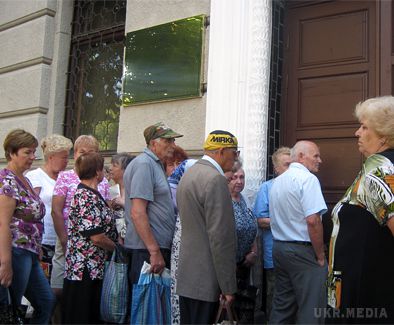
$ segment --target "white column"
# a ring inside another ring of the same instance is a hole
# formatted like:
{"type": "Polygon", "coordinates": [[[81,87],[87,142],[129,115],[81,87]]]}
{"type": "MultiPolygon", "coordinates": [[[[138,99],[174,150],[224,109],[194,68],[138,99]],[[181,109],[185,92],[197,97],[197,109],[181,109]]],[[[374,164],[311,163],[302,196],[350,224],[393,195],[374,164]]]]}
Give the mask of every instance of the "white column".
{"type": "Polygon", "coordinates": [[[246,178],[246,186],[244,193],[249,199],[253,200],[261,181],[265,179],[266,170],[269,86],[271,47],[271,0],[211,0],[207,89],[206,134],[216,129],[221,129],[229,131],[236,135],[240,143],[241,157],[243,161],[246,178]]]}

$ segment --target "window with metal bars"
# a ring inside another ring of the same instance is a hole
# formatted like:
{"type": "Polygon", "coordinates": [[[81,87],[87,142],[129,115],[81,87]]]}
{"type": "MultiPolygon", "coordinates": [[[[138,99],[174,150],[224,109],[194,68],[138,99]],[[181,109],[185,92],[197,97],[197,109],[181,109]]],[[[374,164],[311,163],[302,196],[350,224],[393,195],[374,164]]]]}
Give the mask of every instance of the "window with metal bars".
{"type": "Polygon", "coordinates": [[[74,11],[67,94],[65,125],[65,135],[74,140],[81,134],[92,134],[98,139],[101,151],[116,151],[121,100],[122,75],[126,10],[126,0],[74,0],[74,11]]]}

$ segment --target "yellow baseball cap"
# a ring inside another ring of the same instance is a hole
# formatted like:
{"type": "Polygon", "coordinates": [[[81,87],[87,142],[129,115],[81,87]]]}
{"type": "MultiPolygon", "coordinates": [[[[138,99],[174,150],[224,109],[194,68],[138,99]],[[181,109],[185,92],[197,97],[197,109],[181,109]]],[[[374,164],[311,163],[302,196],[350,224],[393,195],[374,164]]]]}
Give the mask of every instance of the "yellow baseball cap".
{"type": "Polygon", "coordinates": [[[204,150],[214,150],[222,148],[237,148],[238,146],[238,141],[236,137],[228,131],[218,130],[217,130],[210,132],[206,139],[204,145],[204,150]]]}

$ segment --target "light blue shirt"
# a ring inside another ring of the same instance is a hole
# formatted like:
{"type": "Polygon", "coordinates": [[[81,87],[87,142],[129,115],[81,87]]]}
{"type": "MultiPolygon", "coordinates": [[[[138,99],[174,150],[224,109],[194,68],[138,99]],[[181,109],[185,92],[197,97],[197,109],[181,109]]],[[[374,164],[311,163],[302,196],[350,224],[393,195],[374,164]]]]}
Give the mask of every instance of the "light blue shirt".
{"type": "MultiPolygon", "coordinates": [[[[254,213],[256,216],[256,218],[269,218],[269,194],[274,180],[272,179],[267,181],[262,184],[256,197],[254,208],[254,213]]],[[[272,257],[272,252],[273,240],[272,233],[270,229],[260,229],[261,237],[262,242],[261,242],[263,250],[263,267],[266,269],[270,269],[274,267],[272,257]]]]}
{"type": "Polygon", "coordinates": [[[269,209],[271,220],[271,231],[275,240],[286,241],[310,241],[306,220],[306,217],[317,213],[321,215],[325,213],[327,209],[322,193],[320,184],[316,176],[311,173],[304,165],[295,162],[290,164],[289,169],[274,180],[269,197],[270,204],[269,209]]]}

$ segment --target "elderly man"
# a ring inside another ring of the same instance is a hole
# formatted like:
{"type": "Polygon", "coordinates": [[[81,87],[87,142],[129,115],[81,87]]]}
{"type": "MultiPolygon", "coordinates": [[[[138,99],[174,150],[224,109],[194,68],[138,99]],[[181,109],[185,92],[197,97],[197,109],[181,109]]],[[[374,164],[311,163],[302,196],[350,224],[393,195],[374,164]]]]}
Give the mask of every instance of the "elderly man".
{"type": "Polygon", "coordinates": [[[175,139],[182,136],[161,122],[146,128],[144,132],[147,148],[129,164],[124,173],[125,197],[125,212],[131,218],[126,218],[126,226],[125,247],[131,252],[131,262],[129,270],[129,281],[133,284],[138,282],[140,271],[144,261],[150,263],[152,272],[161,273],[165,266],[170,267],[170,249],[175,226],[175,215],[169,187],[162,163],[174,151],[175,139]]]}
{"type": "MultiPolygon", "coordinates": [[[[254,213],[257,219],[258,224],[261,231],[261,242],[263,254],[262,258],[263,262],[264,274],[265,302],[265,310],[267,319],[269,319],[272,305],[272,300],[274,288],[274,283],[275,279],[274,268],[272,257],[273,238],[270,226],[269,205],[269,194],[274,181],[272,178],[271,180],[267,181],[262,184],[256,197],[254,208],[254,213]]],[[[286,147],[281,147],[275,151],[272,156],[272,161],[275,174],[278,176],[287,170],[291,162],[290,155],[290,148],[286,147]]]]}
{"type": "Polygon", "coordinates": [[[298,141],[291,150],[291,163],[288,170],[276,178],[271,189],[269,210],[271,218],[271,228],[274,240],[273,249],[273,256],[275,271],[275,289],[271,314],[270,323],[274,324],[281,323],[297,323],[306,324],[323,322],[322,317],[318,318],[317,308],[326,308],[326,291],[327,263],[325,258],[323,242],[323,230],[321,217],[327,210],[319,182],[316,176],[312,174],[318,172],[321,161],[319,149],[315,143],[308,141],[298,141]]]}
{"type": "Polygon", "coordinates": [[[229,305],[233,301],[236,290],[236,246],[235,223],[231,198],[224,173],[231,170],[238,157],[237,140],[234,135],[226,131],[216,130],[209,134],[204,145],[204,156],[184,174],[178,187],[177,196],[177,203],[182,227],[177,284],[177,293],[180,297],[180,315],[182,324],[206,324],[213,323],[220,293],[229,305]]]}

